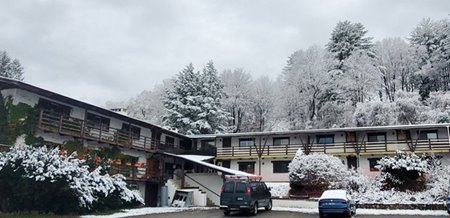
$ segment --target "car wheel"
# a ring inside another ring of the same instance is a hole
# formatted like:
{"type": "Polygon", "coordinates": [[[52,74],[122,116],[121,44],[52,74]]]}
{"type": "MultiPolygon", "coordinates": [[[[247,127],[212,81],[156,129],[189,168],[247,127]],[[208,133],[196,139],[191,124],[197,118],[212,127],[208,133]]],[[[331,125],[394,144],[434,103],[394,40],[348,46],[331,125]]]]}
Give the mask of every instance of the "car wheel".
{"type": "Polygon", "coordinates": [[[230,211],[225,210],[224,212],[223,210],[223,212],[225,216],[229,216],[230,215],[230,211]]]}
{"type": "Polygon", "coordinates": [[[252,213],[252,215],[257,215],[258,211],[258,202],[255,202],[254,207],[252,213]]]}
{"type": "Polygon", "coordinates": [[[272,210],[272,200],[269,200],[269,202],[267,206],[265,208],[266,211],[268,211],[272,210]]]}

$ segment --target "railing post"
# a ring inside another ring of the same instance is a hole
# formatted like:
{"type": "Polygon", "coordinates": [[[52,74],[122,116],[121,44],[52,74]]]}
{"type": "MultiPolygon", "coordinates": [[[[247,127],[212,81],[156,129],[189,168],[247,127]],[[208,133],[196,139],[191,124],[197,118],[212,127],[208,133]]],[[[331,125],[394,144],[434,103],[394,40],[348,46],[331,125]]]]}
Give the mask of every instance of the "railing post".
{"type": "Polygon", "coordinates": [[[83,119],[81,122],[81,127],[80,136],[83,137],[84,135],[85,123],[83,119]]]}
{"type": "Polygon", "coordinates": [[[269,148],[271,147],[267,146],[267,156],[270,156],[269,148]]]}
{"type": "Polygon", "coordinates": [[[59,131],[57,132],[61,133],[62,127],[62,125],[63,115],[60,116],[59,125],[59,131]]]}
{"type": "Polygon", "coordinates": [[[42,124],[43,114],[43,110],[40,110],[39,120],[38,123],[38,127],[41,128],[42,128],[42,124]]]}
{"type": "Polygon", "coordinates": [[[344,153],[346,153],[346,143],[344,141],[344,153]]]}
{"type": "Polygon", "coordinates": [[[387,142],[386,139],[384,145],[385,143],[385,151],[388,151],[387,146],[387,142]]]}
{"type": "Polygon", "coordinates": [[[326,144],[323,144],[324,152],[326,155],[326,144]]]}
{"type": "Polygon", "coordinates": [[[232,156],[234,156],[234,146],[230,148],[232,148],[232,156]]]}
{"type": "Polygon", "coordinates": [[[367,149],[366,146],[367,148],[366,143],[364,140],[364,152],[367,152],[367,149]]]}
{"type": "Polygon", "coordinates": [[[99,141],[101,141],[102,131],[102,124],[100,121],[100,126],[99,131],[100,129],[99,134],[99,141]]]}
{"type": "Polygon", "coordinates": [[[146,141],[147,137],[144,136],[144,150],[146,150],[146,143],[147,139],[146,141]]]}
{"type": "Polygon", "coordinates": [[[285,145],[285,152],[287,156],[288,154],[288,145],[285,145]]]}
{"type": "Polygon", "coordinates": [[[429,148],[431,151],[432,148],[431,143],[431,139],[428,139],[429,148]]]}
{"type": "Polygon", "coordinates": [[[249,154],[251,157],[252,153],[252,147],[250,147],[249,154]]]}

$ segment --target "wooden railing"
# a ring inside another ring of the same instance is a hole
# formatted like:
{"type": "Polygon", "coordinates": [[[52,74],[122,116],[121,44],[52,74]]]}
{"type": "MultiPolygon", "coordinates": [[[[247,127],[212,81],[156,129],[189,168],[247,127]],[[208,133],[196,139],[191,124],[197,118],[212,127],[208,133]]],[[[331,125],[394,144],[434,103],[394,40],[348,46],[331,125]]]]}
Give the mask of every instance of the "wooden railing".
{"type": "Polygon", "coordinates": [[[119,129],[94,124],[81,119],[74,118],[47,111],[41,110],[39,114],[38,128],[47,131],[56,132],[63,134],[97,141],[102,143],[106,143],[122,147],[153,152],[159,149],[160,150],[170,149],[174,152],[175,145],[157,141],[145,136],[133,136],[130,132],[119,129]]]}
{"type": "Polygon", "coordinates": [[[236,146],[220,148],[217,147],[216,158],[220,159],[235,158],[257,158],[259,154],[262,157],[281,157],[292,158],[296,153],[299,148],[305,151],[305,148],[311,152],[315,153],[342,154],[354,155],[359,154],[390,153],[394,153],[398,150],[407,151],[422,152],[445,151],[450,152],[450,144],[448,139],[430,139],[428,140],[411,140],[407,141],[405,140],[393,141],[373,142],[351,143],[318,144],[314,144],[310,146],[304,145],[281,145],[273,146],[271,145],[265,146],[240,147],[236,146]]]}
{"type": "Polygon", "coordinates": [[[161,172],[149,172],[149,171],[145,166],[141,166],[139,167],[130,165],[130,166],[127,165],[111,164],[110,174],[120,174],[124,176],[127,180],[138,181],[164,181],[165,177],[161,172]]]}

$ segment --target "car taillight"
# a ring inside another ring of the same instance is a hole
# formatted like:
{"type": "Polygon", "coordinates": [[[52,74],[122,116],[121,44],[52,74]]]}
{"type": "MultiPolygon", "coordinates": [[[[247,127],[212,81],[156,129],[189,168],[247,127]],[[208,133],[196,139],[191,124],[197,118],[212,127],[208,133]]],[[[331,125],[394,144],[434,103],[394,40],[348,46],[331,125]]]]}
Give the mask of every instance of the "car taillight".
{"type": "Polygon", "coordinates": [[[251,190],[249,186],[247,186],[246,189],[246,193],[249,194],[251,193],[251,190]]]}

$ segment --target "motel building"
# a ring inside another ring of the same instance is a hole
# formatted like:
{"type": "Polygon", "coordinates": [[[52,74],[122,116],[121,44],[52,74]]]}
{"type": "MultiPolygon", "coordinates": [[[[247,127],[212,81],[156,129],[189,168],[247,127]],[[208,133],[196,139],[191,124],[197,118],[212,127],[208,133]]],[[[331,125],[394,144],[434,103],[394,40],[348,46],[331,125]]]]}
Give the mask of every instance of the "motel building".
{"type": "Polygon", "coordinates": [[[175,201],[184,194],[189,193],[192,206],[218,205],[222,183],[225,175],[261,175],[265,182],[288,182],[288,165],[299,148],[305,153],[325,153],[339,157],[347,166],[357,168],[369,176],[379,175],[375,166],[380,157],[394,154],[398,150],[428,155],[432,153],[442,158],[443,164],[450,164],[450,149],[449,124],[412,125],[396,126],[344,128],[269,132],[237,133],[209,135],[183,135],[144,121],[129,117],[120,112],[103,108],[74,99],[19,81],[0,77],[0,92],[4,99],[20,111],[25,109],[33,111],[33,133],[35,137],[41,137],[47,146],[74,147],[81,149],[99,151],[119,151],[122,158],[111,160],[112,171],[125,175],[128,184],[141,193],[147,206],[164,206],[175,201]]]}

